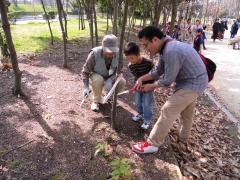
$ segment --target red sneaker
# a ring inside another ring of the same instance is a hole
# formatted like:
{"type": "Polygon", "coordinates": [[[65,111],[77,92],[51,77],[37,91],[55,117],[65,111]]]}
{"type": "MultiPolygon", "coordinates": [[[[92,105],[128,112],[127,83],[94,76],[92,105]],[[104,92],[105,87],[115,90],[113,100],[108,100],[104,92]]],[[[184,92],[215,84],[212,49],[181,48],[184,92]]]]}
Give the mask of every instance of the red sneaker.
{"type": "Polygon", "coordinates": [[[154,153],[158,151],[158,147],[151,145],[149,142],[145,141],[144,142],[140,142],[132,146],[132,150],[137,153],[144,153],[142,154],[149,153],[154,153]]]}

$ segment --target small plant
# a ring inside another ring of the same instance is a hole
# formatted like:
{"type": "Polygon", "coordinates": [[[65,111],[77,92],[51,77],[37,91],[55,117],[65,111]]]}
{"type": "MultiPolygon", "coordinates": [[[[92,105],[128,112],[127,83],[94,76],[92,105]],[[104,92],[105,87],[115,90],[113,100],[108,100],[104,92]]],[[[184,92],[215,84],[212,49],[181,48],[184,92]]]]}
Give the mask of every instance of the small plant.
{"type": "Polygon", "coordinates": [[[96,157],[99,153],[103,153],[105,156],[105,149],[106,151],[107,144],[104,144],[98,143],[95,148],[96,150],[95,149],[94,157],[96,157]]]}
{"type": "Polygon", "coordinates": [[[59,173],[51,177],[50,176],[50,180],[66,180],[71,179],[71,178],[70,174],[62,172],[59,173]]]}
{"type": "Polygon", "coordinates": [[[113,179],[115,180],[124,179],[131,179],[131,175],[129,162],[128,159],[124,158],[120,159],[122,158],[118,158],[116,159],[111,162],[112,172],[111,174],[113,179]]]}
{"type": "Polygon", "coordinates": [[[20,164],[21,164],[19,160],[15,160],[9,163],[9,167],[12,169],[14,169],[18,168],[20,164]]]}

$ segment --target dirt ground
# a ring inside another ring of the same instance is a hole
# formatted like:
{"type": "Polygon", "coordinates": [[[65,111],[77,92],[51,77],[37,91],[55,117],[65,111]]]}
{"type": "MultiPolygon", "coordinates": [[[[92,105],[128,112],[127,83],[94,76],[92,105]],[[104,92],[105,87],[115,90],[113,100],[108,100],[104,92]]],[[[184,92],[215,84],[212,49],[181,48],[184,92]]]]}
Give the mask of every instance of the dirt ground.
{"type": "MultiPolygon", "coordinates": [[[[178,165],[186,179],[239,179],[240,160],[239,135],[233,133],[234,125],[230,123],[221,111],[204,95],[199,98],[191,137],[188,148],[182,147],[177,143],[176,132],[177,122],[171,131],[170,136],[161,147],[159,153],[148,155],[139,155],[131,152],[131,145],[140,140],[146,138],[150,131],[143,131],[139,130],[140,123],[131,122],[131,116],[135,113],[132,95],[125,95],[119,98],[117,111],[118,131],[112,130],[110,116],[111,108],[109,104],[102,106],[100,113],[90,111],[90,100],[84,103],[83,108],[79,107],[82,100],[82,86],[80,72],[90,48],[90,43],[83,39],[79,41],[70,41],[68,47],[69,69],[62,69],[62,46],[58,43],[52,48],[41,53],[33,54],[18,54],[20,68],[23,72],[22,83],[23,90],[27,97],[14,97],[11,93],[14,77],[13,72],[0,72],[0,175],[0,179],[111,179],[111,161],[119,157],[128,159],[131,169],[131,179],[178,179],[177,167],[178,165]],[[94,157],[95,148],[98,143],[107,144],[110,150],[107,154],[94,157]]],[[[155,116],[154,121],[156,121],[161,107],[167,98],[173,92],[169,89],[158,89],[155,94],[155,116]]],[[[133,84],[133,79],[128,70],[125,61],[124,70],[124,75],[128,82],[128,88],[133,84]]]]}

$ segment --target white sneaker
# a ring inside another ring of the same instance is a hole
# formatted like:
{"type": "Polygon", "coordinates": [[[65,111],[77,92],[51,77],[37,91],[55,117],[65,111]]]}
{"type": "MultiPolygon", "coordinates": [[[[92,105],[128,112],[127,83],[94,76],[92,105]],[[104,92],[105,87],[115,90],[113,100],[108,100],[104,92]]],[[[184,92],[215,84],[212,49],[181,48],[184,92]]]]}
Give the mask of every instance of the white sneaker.
{"type": "Polygon", "coordinates": [[[136,122],[142,120],[144,118],[139,114],[137,115],[132,117],[132,120],[136,122]]]}
{"type": "Polygon", "coordinates": [[[91,110],[97,112],[99,111],[99,103],[93,102],[91,105],[91,110]]]}
{"type": "Polygon", "coordinates": [[[142,129],[147,130],[149,128],[150,124],[146,123],[143,123],[141,126],[142,129]]]}

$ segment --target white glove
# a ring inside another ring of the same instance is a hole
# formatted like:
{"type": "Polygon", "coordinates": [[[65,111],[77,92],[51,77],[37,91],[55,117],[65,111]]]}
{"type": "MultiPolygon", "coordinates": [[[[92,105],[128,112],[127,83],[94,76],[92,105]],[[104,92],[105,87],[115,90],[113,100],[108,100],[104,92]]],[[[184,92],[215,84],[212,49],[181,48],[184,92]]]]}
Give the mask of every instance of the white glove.
{"type": "Polygon", "coordinates": [[[89,89],[85,88],[83,91],[83,97],[86,98],[88,97],[90,93],[89,89]]]}

